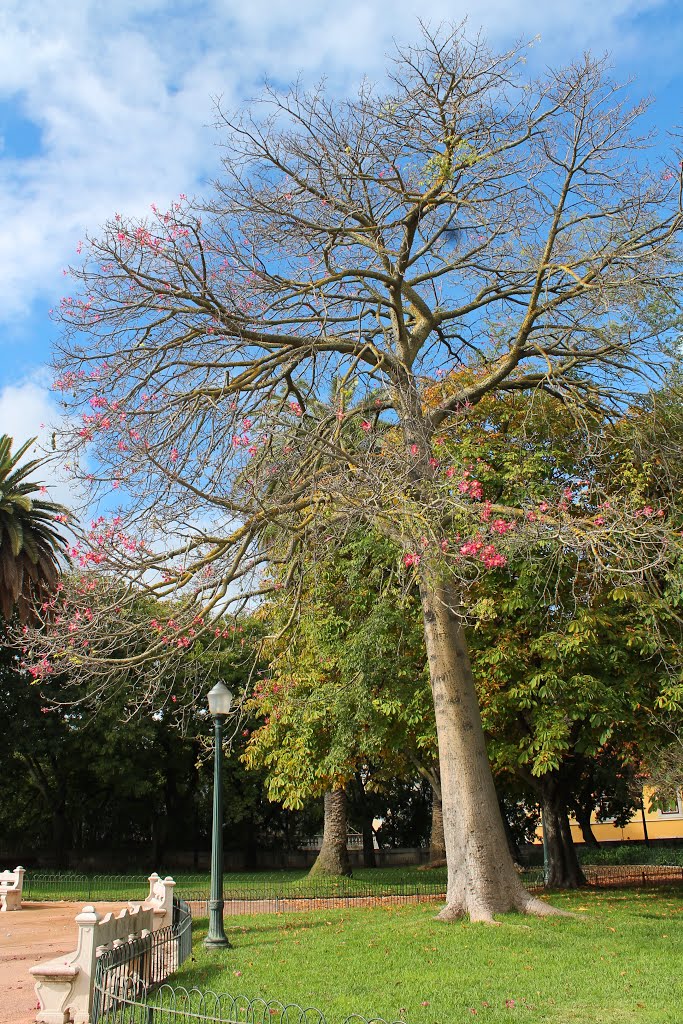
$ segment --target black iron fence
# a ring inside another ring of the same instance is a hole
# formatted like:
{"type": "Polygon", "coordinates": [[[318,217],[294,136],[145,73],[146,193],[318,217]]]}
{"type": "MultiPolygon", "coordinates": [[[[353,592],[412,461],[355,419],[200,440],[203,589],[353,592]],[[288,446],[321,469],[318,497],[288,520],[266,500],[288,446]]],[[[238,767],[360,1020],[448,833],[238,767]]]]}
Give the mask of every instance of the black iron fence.
{"type": "Polygon", "coordinates": [[[101,875],[78,874],[67,872],[27,872],[24,879],[23,898],[31,901],[82,900],[89,902],[93,900],[120,901],[146,896],[149,886],[148,876],[119,874],[101,875]]]}
{"type": "Polygon", "coordinates": [[[597,888],[628,887],[644,887],[660,885],[670,885],[683,884],[683,866],[677,865],[589,865],[583,864],[582,868],[588,884],[597,888]]]}
{"type": "Polygon", "coordinates": [[[138,1021],[151,1024],[152,1018],[137,1013],[141,1001],[145,1002],[149,994],[165,982],[192,953],[192,918],[189,905],[178,897],[174,897],[173,924],[143,936],[136,937],[102,952],[97,960],[94,983],[92,1017],[93,1024],[102,1022],[138,1021]],[[132,1016],[126,1015],[131,1008],[136,1010],[132,1016]]]}
{"type": "MultiPolygon", "coordinates": [[[[280,912],[289,910],[326,908],[332,906],[369,906],[375,903],[397,903],[431,901],[443,898],[446,890],[445,871],[436,877],[431,873],[422,878],[414,873],[409,880],[397,883],[384,880],[380,871],[378,881],[356,878],[294,878],[266,876],[261,880],[226,877],[224,887],[225,914],[280,912]]],[[[145,898],[148,888],[148,877],[131,875],[77,875],[54,873],[29,873],[24,879],[24,899],[37,901],[68,900],[90,902],[99,900],[122,901],[145,898]]],[[[683,865],[582,865],[588,885],[595,887],[643,886],[683,884],[683,865]]],[[[179,879],[185,899],[192,904],[195,915],[208,913],[208,879],[203,874],[179,879]]],[[[525,869],[521,875],[524,885],[531,890],[543,889],[543,871],[541,867],[525,869]]]]}

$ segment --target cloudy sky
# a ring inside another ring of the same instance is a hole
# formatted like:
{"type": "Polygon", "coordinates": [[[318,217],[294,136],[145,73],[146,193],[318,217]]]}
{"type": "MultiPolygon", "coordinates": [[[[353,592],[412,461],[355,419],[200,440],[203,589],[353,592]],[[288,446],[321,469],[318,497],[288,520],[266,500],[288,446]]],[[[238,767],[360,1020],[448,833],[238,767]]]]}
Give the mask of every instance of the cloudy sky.
{"type": "Polygon", "coordinates": [[[683,122],[683,79],[679,57],[683,40],[683,7],[670,0],[483,0],[416,0],[323,2],[270,0],[199,0],[175,3],[151,0],[4,0],[0,14],[0,429],[20,439],[45,431],[54,415],[47,366],[55,333],[47,312],[64,290],[63,266],[76,259],[77,241],[115,211],[143,215],[153,201],[162,206],[180,193],[200,193],[218,167],[217,138],[211,126],[214,99],[220,95],[225,106],[238,105],[256,93],[264,76],[283,83],[300,73],[311,82],[325,74],[334,90],[351,90],[362,74],[380,77],[392,40],[409,41],[416,36],[418,14],[432,24],[468,16],[472,31],[482,26],[494,46],[541,35],[530,56],[537,67],[566,62],[586,49],[611,53],[618,78],[637,77],[635,92],[656,98],[652,116],[661,127],[683,122]]]}

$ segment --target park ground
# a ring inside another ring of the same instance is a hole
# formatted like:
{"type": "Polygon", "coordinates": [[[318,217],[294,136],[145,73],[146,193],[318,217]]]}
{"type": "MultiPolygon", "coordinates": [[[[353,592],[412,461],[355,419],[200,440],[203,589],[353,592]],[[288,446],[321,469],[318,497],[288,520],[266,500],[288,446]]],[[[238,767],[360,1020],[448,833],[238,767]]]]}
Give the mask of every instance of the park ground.
{"type": "MultiPolygon", "coordinates": [[[[33,980],[28,969],[38,962],[54,958],[75,949],[77,930],[74,919],[83,907],[82,901],[78,903],[27,903],[18,911],[0,915],[0,1021],[4,1024],[32,1024],[35,1019],[37,1003],[33,980]]],[[[98,911],[118,910],[123,904],[98,903],[98,911]]]]}
{"type": "MultiPolygon", "coordinates": [[[[207,920],[195,919],[193,956],[171,980],[171,984],[317,1007],[324,1013],[329,1024],[340,1024],[352,1013],[416,1024],[457,1024],[474,1019],[491,1024],[520,1020],[533,1024],[681,1024],[683,1000],[683,890],[672,888],[587,890],[544,897],[575,916],[544,919],[505,914],[497,928],[463,922],[446,925],[434,919],[440,902],[385,904],[373,896],[374,907],[351,905],[336,908],[226,917],[226,929],[234,949],[208,952],[202,945],[207,920]]],[[[0,916],[0,1021],[4,1024],[28,1024],[34,1017],[36,1003],[28,967],[74,948],[76,936],[74,918],[88,899],[75,902],[28,903],[22,911],[0,916]]],[[[119,898],[140,896],[139,881],[122,877],[107,883],[126,890],[119,898]]],[[[282,877],[260,876],[260,888],[283,887],[282,877]]],[[[311,884],[288,875],[288,887],[311,884]]],[[[374,883],[385,890],[394,874],[374,883]]],[[[101,912],[115,905],[93,899],[101,912]]],[[[355,879],[351,886],[368,891],[362,879],[355,879]]],[[[188,895],[189,876],[178,889],[188,895]]],[[[227,876],[237,890],[237,879],[227,876]]]]}
{"type": "Polygon", "coordinates": [[[683,983],[680,966],[683,961],[683,904],[680,889],[660,890],[581,891],[549,897],[555,905],[575,913],[574,917],[533,919],[507,914],[498,928],[464,922],[446,925],[435,920],[435,904],[340,909],[298,914],[226,918],[226,929],[234,948],[226,951],[206,951],[201,943],[207,921],[196,921],[193,958],[175,975],[172,983],[319,1007],[333,1024],[354,1013],[417,1024],[458,1024],[475,1018],[487,1024],[516,1021],[555,1024],[679,1024],[683,1018],[683,983]]]}

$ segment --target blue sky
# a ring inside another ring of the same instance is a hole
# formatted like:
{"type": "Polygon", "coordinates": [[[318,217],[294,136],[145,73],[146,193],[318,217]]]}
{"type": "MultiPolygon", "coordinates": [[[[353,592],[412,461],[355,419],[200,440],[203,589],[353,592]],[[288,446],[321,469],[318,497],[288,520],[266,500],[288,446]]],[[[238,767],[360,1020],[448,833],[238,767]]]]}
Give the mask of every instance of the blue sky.
{"type": "Polygon", "coordinates": [[[405,42],[416,37],[418,15],[432,24],[468,16],[471,31],[482,27],[495,47],[541,35],[529,56],[532,69],[568,61],[588,48],[596,54],[611,52],[617,78],[637,77],[633,95],[651,95],[657,100],[650,117],[660,128],[683,123],[683,74],[679,57],[683,42],[683,5],[655,0],[574,0],[570,3],[533,0],[406,0],[329,3],[307,0],[203,0],[175,3],[151,0],[66,0],[4,0],[0,18],[0,433],[44,435],[56,415],[46,369],[55,334],[47,312],[64,291],[63,267],[76,260],[77,241],[115,211],[144,215],[153,201],[162,206],[181,193],[201,193],[218,167],[217,138],[211,126],[214,98],[221,95],[224,106],[238,105],[256,93],[264,75],[284,83],[300,73],[311,82],[325,74],[334,90],[350,90],[364,73],[380,78],[393,38],[405,42]]]}

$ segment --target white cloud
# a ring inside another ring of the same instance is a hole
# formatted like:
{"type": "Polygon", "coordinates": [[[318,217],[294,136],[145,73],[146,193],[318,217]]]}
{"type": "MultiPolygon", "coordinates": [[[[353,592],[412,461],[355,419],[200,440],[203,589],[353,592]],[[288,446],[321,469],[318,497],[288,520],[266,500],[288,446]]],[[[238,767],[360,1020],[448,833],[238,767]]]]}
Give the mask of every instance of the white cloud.
{"type": "MultiPolygon", "coordinates": [[[[301,69],[309,78],[328,73],[333,84],[348,85],[365,73],[380,74],[393,37],[403,42],[415,38],[417,14],[434,24],[463,17],[469,5],[459,0],[395,0],[389,18],[385,1],[350,0],[342,5],[278,0],[209,0],[193,5],[177,5],[159,0],[120,0],[108,5],[89,0],[64,4],[55,0],[6,0],[0,13],[0,100],[11,101],[41,130],[42,151],[29,159],[0,160],[0,318],[23,318],[37,298],[48,307],[60,289],[60,268],[73,259],[77,240],[116,210],[140,214],[154,201],[163,206],[179,193],[199,190],[218,165],[213,131],[205,126],[212,120],[211,97],[222,94],[228,106],[253,93],[264,74],[287,81],[301,69]]],[[[571,5],[535,0],[482,0],[470,14],[473,32],[481,22],[495,46],[520,36],[545,35],[536,57],[541,63],[571,56],[585,46],[631,54],[662,44],[655,31],[637,36],[629,18],[661,9],[659,0],[576,0],[571,5]]],[[[669,45],[678,37],[671,29],[669,45]]]]}
{"type": "MultiPolygon", "coordinates": [[[[45,382],[40,375],[35,378],[4,387],[0,392],[0,434],[8,434],[14,439],[13,452],[32,437],[37,437],[37,442],[27,453],[27,458],[43,457],[51,452],[51,438],[53,426],[59,422],[60,414],[45,382]]],[[[75,502],[75,492],[59,462],[49,457],[35,478],[47,486],[50,499],[73,509],[75,502]]]]}

